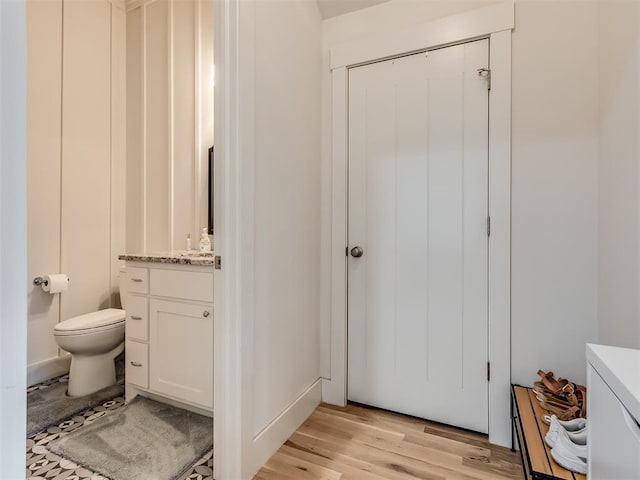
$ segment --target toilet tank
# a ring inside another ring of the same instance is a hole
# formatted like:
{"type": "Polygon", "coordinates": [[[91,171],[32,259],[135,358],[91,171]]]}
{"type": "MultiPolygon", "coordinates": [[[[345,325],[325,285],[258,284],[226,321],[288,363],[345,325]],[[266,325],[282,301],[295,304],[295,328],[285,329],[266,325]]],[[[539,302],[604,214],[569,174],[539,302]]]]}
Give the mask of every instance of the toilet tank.
{"type": "Polygon", "coordinates": [[[118,279],[120,296],[121,308],[126,311],[126,298],[125,279],[126,269],[123,265],[119,269],[119,275],[118,279]]]}

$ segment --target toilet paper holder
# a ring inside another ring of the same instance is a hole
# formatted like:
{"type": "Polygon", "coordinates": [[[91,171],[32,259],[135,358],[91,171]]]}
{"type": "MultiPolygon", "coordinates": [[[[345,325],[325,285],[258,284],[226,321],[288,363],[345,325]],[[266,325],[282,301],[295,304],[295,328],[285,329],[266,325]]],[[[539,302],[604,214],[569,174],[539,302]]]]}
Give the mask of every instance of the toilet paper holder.
{"type": "Polygon", "coordinates": [[[69,282],[68,276],[61,274],[50,274],[50,275],[34,277],[33,282],[34,286],[40,286],[45,292],[51,294],[60,293],[66,290],[68,286],[69,282]]]}
{"type": "Polygon", "coordinates": [[[40,276],[36,277],[35,277],[33,281],[33,284],[37,286],[43,285],[47,286],[48,285],[48,281],[42,277],[40,276]]]}

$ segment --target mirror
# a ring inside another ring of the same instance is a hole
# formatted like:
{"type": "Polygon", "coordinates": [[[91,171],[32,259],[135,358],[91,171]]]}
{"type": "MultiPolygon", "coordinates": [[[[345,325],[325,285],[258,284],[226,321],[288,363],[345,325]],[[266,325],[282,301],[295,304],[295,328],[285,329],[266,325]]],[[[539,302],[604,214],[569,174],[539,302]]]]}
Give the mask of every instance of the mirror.
{"type": "Polygon", "coordinates": [[[191,244],[196,247],[203,228],[209,228],[209,190],[210,178],[209,165],[210,149],[213,144],[213,0],[144,0],[130,3],[126,13],[127,91],[127,234],[126,249],[130,252],[156,252],[186,249],[186,236],[191,235],[191,244]]]}
{"type": "Polygon", "coordinates": [[[213,235],[215,222],[214,221],[214,184],[214,146],[209,148],[208,175],[209,184],[208,185],[208,231],[209,235],[213,235]]]}

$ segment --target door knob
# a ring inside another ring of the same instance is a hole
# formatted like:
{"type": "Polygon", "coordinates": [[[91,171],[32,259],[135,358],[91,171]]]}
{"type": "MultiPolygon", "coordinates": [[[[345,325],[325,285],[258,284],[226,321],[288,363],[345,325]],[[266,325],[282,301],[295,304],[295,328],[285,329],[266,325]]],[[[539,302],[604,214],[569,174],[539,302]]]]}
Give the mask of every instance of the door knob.
{"type": "Polygon", "coordinates": [[[352,257],[358,258],[362,256],[364,252],[362,248],[358,246],[355,246],[357,247],[353,247],[350,251],[352,257]]]}

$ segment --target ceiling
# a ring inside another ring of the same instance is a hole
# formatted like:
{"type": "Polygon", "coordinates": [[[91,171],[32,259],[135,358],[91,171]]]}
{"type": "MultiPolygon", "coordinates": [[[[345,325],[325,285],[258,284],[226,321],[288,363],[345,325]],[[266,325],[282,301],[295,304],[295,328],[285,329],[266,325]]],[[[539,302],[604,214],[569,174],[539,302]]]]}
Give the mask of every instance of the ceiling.
{"type": "Polygon", "coordinates": [[[358,10],[366,8],[389,1],[390,0],[316,0],[322,17],[324,19],[341,15],[358,10]]]}

